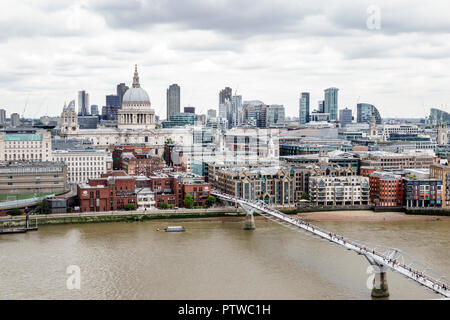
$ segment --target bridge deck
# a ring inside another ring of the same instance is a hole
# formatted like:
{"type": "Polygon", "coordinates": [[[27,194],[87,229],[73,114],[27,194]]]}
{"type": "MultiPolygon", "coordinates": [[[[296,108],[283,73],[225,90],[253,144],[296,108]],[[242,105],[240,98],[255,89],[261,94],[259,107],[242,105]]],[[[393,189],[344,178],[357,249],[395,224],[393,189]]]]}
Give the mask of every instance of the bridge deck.
{"type": "Polygon", "coordinates": [[[436,293],[440,294],[448,298],[450,298],[449,283],[445,281],[446,277],[439,275],[435,278],[425,273],[433,270],[429,267],[426,267],[421,270],[415,269],[412,266],[420,264],[414,260],[410,260],[409,265],[404,260],[409,257],[398,249],[379,246],[365,246],[358,241],[346,238],[318,228],[296,217],[290,217],[264,204],[260,201],[254,202],[231,196],[214,190],[212,194],[224,200],[245,205],[254,209],[266,218],[284,225],[283,222],[301,229],[359,254],[365,255],[368,259],[372,259],[377,265],[386,267],[396,272],[436,293]],[[378,250],[384,248],[386,250],[382,253],[378,250]]]}

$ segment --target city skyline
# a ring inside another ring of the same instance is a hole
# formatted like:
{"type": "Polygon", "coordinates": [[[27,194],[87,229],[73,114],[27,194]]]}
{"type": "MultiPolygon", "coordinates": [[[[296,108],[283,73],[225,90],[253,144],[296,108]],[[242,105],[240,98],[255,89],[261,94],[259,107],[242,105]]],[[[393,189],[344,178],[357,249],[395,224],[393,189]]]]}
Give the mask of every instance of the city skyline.
{"type": "Polygon", "coordinates": [[[123,82],[131,86],[129,71],[136,62],[142,72],[141,83],[147,88],[157,115],[166,115],[166,89],[172,83],[178,83],[183,89],[182,106],[193,105],[200,114],[216,107],[217,93],[226,86],[238,89],[244,100],[259,99],[268,104],[284,104],[287,116],[297,116],[299,92],[310,92],[312,109],[322,97],[324,88],[339,87],[339,109],[347,107],[355,112],[357,101],[376,105],[383,117],[423,117],[429,114],[429,108],[436,107],[449,111],[449,95],[445,85],[449,82],[446,38],[450,30],[449,22],[437,13],[446,11],[444,0],[430,8],[416,0],[414,6],[404,0],[393,4],[386,1],[362,1],[356,4],[345,1],[338,6],[329,1],[305,1],[298,5],[294,2],[286,1],[276,7],[269,2],[260,2],[260,11],[252,10],[252,1],[239,2],[243,10],[229,11],[223,17],[224,7],[234,7],[237,3],[230,1],[212,6],[192,0],[187,7],[175,10],[171,3],[162,3],[158,12],[151,12],[149,2],[131,3],[95,1],[89,2],[67,1],[56,4],[46,1],[38,3],[13,3],[0,16],[0,22],[8,27],[0,41],[2,61],[8,61],[3,73],[0,106],[9,114],[17,110],[22,111],[29,94],[26,117],[35,117],[39,114],[58,115],[65,101],[71,101],[81,89],[89,92],[91,103],[103,107],[105,95],[115,93],[117,84],[123,82]],[[371,4],[380,8],[381,27],[375,30],[367,28],[368,8],[371,4]],[[269,16],[273,16],[271,28],[259,22],[269,16]],[[33,53],[23,49],[33,47],[33,53]]]}

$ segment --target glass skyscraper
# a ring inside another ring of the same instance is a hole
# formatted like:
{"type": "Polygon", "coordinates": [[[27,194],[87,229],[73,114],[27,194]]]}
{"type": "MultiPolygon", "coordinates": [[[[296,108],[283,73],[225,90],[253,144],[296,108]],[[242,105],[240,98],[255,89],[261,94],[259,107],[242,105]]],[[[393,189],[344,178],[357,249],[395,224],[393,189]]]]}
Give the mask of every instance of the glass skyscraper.
{"type": "Polygon", "coordinates": [[[357,122],[360,123],[371,123],[372,116],[372,112],[374,112],[376,121],[377,124],[381,124],[382,120],[379,112],[376,107],[371,104],[365,103],[358,103],[357,106],[357,122]]]}
{"type": "Polygon", "coordinates": [[[325,113],[329,113],[330,117],[330,121],[334,121],[338,120],[338,88],[329,88],[325,90],[325,113]]]}
{"type": "Polygon", "coordinates": [[[352,123],[352,110],[347,108],[346,108],[339,111],[339,120],[341,124],[341,127],[345,127],[348,124],[352,123]]]}
{"type": "Polygon", "coordinates": [[[302,92],[301,95],[299,105],[299,120],[301,125],[304,124],[308,123],[310,120],[310,94],[307,92],[302,92]]]}
{"type": "Polygon", "coordinates": [[[179,114],[180,112],[180,87],[176,84],[171,84],[167,90],[167,120],[169,120],[171,115],[179,114]]]}
{"type": "Polygon", "coordinates": [[[90,114],[89,111],[89,94],[85,91],[84,90],[78,92],[78,114],[82,116],[85,116],[90,114]]]}

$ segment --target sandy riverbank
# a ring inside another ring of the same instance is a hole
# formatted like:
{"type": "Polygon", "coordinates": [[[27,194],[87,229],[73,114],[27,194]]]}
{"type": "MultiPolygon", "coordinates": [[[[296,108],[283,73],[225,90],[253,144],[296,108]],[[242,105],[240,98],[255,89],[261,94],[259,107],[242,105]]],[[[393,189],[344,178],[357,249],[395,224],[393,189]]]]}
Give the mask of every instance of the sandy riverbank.
{"type": "Polygon", "coordinates": [[[407,221],[430,220],[446,220],[450,219],[449,216],[418,215],[406,214],[402,212],[376,212],[369,210],[363,210],[359,211],[338,211],[316,212],[306,212],[297,214],[298,217],[312,221],[345,221],[368,222],[398,221],[407,221]]]}

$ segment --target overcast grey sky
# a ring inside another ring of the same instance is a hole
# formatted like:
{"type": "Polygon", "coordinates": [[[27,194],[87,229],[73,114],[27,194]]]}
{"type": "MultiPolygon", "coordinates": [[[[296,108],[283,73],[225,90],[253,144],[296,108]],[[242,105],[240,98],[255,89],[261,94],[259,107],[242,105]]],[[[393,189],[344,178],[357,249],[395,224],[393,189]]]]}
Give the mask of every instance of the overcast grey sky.
{"type": "Polygon", "coordinates": [[[376,104],[383,117],[422,117],[428,115],[430,107],[440,107],[450,112],[450,3],[446,1],[388,1],[308,0],[304,1],[230,0],[107,0],[77,1],[19,0],[3,5],[0,14],[0,107],[10,112],[22,112],[28,96],[27,117],[60,114],[64,102],[77,98],[77,92],[84,89],[89,92],[91,104],[105,105],[105,95],[115,93],[117,83],[131,84],[135,62],[138,66],[142,88],[147,90],[156,113],[165,119],[166,89],[172,82],[181,85],[181,106],[193,105],[201,112],[218,107],[218,92],[229,85],[247,100],[261,100],[268,104],[284,104],[287,115],[298,116],[298,99],[302,91],[310,92],[312,109],[316,108],[325,88],[339,87],[339,108],[349,107],[355,109],[357,101],[376,104]],[[367,21],[376,16],[372,6],[380,8],[380,29],[368,28],[367,21]]]}

